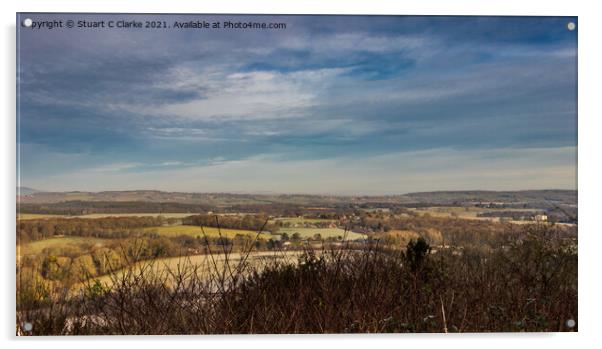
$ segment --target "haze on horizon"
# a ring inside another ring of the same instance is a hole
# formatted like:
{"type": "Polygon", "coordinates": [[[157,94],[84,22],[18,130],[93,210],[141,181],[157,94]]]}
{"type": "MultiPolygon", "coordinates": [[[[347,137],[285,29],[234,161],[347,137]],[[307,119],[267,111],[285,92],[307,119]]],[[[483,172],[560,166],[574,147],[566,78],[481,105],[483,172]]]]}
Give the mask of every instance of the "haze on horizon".
{"type": "MultiPolygon", "coordinates": [[[[286,30],[36,30],[18,29],[18,185],[49,191],[161,190],[165,191],[387,195],[440,190],[476,190],[576,189],[577,167],[577,31],[567,31],[567,23],[577,19],[565,17],[243,16],[155,15],[166,22],[197,20],[246,20],[287,23],[286,30]]],[[[70,19],[107,20],[111,15],[37,15],[34,19],[70,19]]],[[[131,18],[149,19],[153,16],[127,15],[131,18]]]]}

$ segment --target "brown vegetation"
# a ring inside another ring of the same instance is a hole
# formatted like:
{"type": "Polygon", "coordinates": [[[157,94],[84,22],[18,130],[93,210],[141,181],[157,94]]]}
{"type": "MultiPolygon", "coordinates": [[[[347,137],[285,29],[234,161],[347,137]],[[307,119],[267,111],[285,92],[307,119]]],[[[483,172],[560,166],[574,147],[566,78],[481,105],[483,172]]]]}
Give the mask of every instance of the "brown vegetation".
{"type": "Polygon", "coordinates": [[[565,236],[565,232],[546,225],[534,225],[504,233],[505,243],[484,249],[474,245],[434,249],[423,239],[411,240],[406,249],[399,249],[376,240],[366,244],[363,249],[333,249],[320,252],[308,250],[302,255],[298,264],[286,264],[266,261],[261,268],[243,263],[216,265],[214,277],[203,278],[193,269],[169,270],[169,278],[177,282],[166,282],[166,275],[152,272],[153,268],[140,269],[134,277],[120,276],[109,290],[101,284],[91,282],[79,297],[68,297],[68,291],[57,289],[50,291],[33,279],[27,284],[22,284],[18,294],[18,326],[27,321],[33,323],[31,334],[197,334],[220,333],[330,333],[353,332],[474,332],[507,331],[562,331],[577,330],[564,325],[568,319],[577,320],[577,265],[576,240],[565,236]]]}

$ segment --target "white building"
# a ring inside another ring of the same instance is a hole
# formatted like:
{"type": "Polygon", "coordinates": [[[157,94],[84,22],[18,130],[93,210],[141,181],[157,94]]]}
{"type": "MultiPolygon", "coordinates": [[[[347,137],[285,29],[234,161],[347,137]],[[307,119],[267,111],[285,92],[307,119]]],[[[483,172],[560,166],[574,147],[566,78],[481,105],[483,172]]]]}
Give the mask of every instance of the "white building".
{"type": "Polygon", "coordinates": [[[548,220],[548,219],[547,215],[543,214],[539,214],[534,216],[534,220],[538,222],[547,222],[548,220]]]}

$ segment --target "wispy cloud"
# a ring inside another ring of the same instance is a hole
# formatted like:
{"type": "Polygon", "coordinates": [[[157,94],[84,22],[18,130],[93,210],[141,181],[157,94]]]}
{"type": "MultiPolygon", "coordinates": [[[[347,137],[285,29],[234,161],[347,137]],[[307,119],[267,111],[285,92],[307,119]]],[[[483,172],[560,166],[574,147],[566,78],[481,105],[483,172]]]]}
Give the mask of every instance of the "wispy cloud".
{"type": "Polygon", "coordinates": [[[96,167],[89,168],[85,170],[85,172],[100,173],[122,172],[126,170],[130,170],[141,166],[141,164],[139,163],[114,163],[112,164],[104,165],[96,167]]]}
{"type": "MultiPolygon", "coordinates": [[[[554,151],[576,147],[576,33],[566,31],[566,18],[376,17],[334,17],[290,16],[277,18],[290,24],[285,31],[211,31],[121,32],[77,31],[21,32],[19,65],[20,101],[20,175],[24,184],[41,188],[109,188],[138,186],[192,190],[368,192],[418,190],[476,187],[571,187],[576,159],[562,152],[562,163],[553,163],[554,151]],[[477,156],[477,150],[496,160],[488,162],[477,156]]],[[[169,20],[191,18],[172,15],[169,20]]],[[[89,14],[90,19],[106,16],[89,14]]]]}
{"type": "Polygon", "coordinates": [[[149,169],[145,172],[123,171],[131,168],[124,164],[113,164],[105,167],[120,172],[110,174],[105,171],[86,171],[56,176],[49,176],[33,183],[41,187],[51,187],[66,190],[74,186],[93,190],[114,189],[153,189],[212,192],[256,190],[287,193],[375,194],[396,194],[417,191],[449,189],[450,184],[456,189],[481,189],[498,190],[555,188],[576,189],[575,147],[518,149],[508,148],[462,151],[450,149],[436,149],[387,154],[374,157],[340,157],[321,160],[289,160],[285,154],[264,154],[237,161],[227,161],[223,159],[215,159],[205,164],[186,167],[176,167],[169,170],[149,169]]]}

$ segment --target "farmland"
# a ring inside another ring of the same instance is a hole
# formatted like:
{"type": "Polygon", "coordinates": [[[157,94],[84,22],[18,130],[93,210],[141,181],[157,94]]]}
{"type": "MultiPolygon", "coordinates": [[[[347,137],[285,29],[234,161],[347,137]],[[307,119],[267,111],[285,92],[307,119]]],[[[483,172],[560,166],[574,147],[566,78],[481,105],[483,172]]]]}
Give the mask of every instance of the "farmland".
{"type": "Polygon", "coordinates": [[[113,287],[114,281],[127,277],[139,276],[141,272],[150,273],[160,278],[167,277],[170,283],[174,281],[173,276],[169,271],[180,270],[195,270],[199,278],[207,280],[212,277],[218,277],[217,273],[222,272],[226,267],[226,263],[233,267],[239,267],[243,261],[248,271],[259,270],[264,267],[275,263],[282,264],[295,264],[299,261],[298,257],[302,255],[302,251],[277,251],[272,252],[230,253],[226,254],[218,253],[211,255],[200,255],[180,257],[161,258],[150,261],[142,261],[110,274],[100,276],[74,286],[76,289],[80,289],[90,282],[95,283],[97,280],[107,287],[113,287]]]}
{"type": "MultiPolygon", "coordinates": [[[[89,323],[71,333],[166,333],[171,328],[182,328],[182,333],[197,333],[200,323],[193,328],[174,324],[184,318],[193,323],[201,311],[212,322],[201,330],[210,333],[251,332],[256,331],[287,333],[308,329],[307,323],[329,313],[329,322],[319,325],[336,332],[353,331],[439,331],[442,325],[434,320],[426,324],[423,319],[440,309],[440,299],[451,292],[458,307],[471,314],[464,320],[453,312],[448,320],[460,331],[505,330],[545,330],[558,329],[554,322],[536,320],[576,317],[576,262],[577,230],[575,205],[567,201],[552,207],[536,203],[537,194],[519,196],[531,201],[521,203],[469,201],[440,203],[458,197],[473,201],[479,193],[438,195],[429,193],[418,197],[438,201],[411,204],[395,197],[369,198],[279,197],[277,204],[263,196],[211,195],[221,205],[209,206],[197,213],[176,201],[151,203],[147,202],[63,201],[30,204],[17,218],[18,250],[17,270],[19,316],[26,316],[28,309],[48,309],[55,304],[76,304],[81,300],[86,307],[81,314],[72,307],[57,328],[41,331],[46,334],[62,332],[79,314],[105,316],[103,328],[89,323]],[[538,291],[539,287],[523,286],[513,273],[520,269],[529,279],[538,280],[537,270],[545,270],[533,256],[543,256],[560,271],[550,283],[556,291],[538,291]],[[508,282],[519,286],[522,297],[536,297],[546,304],[538,314],[519,306],[513,294],[503,293],[508,282]],[[109,325],[113,319],[136,322],[143,327],[130,331],[109,325]],[[508,320],[497,320],[488,303],[505,306],[508,320]],[[346,319],[345,307],[361,310],[361,317],[346,319]],[[535,222],[533,216],[546,212],[555,221],[535,222]],[[380,324],[381,318],[398,317],[400,323],[380,324]],[[159,323],[147,317],[161,306],[159,323]],[[256,321],[253,329],[246,328],[250,316],[256,321]],[[220,308],[222,304],[235,304],[236,310],[220,308]],[[536,267],[526,270],[520,268],[526,261],[536,267]],[[317,299],[322,305],[314,307],[305,307],[317,299]],[[377,318],[364,321],[374,311],[378,311],[377,318]],[[167,207],[188,211],[182,212],[161,210],[167,207]],[[226,314],[224,319],[215,318],[216,314],[226,314]],[[480,278],[467,278],[468,273],[480,278]],[[483,299],[473,306],[474,299],[483,299]]],[[[101,196],[130,199],[144,194],[112,192],[101,196]]],[[[58,321],[41,317],[35,328],[47,328],[48,321],[58,321]]],[[[175,198],[172,194],[153,192],[148,197],[175,198]]],[[[488,192],[487,198],[504,198],[488,192]]],[[[44,194],[55,199],[63,195],[44,194]]],[[[87,200],[96,194],[86,194],[87,200]]]]}
{"type": "Polygon", "coordinates": [[[19,220],[23,220],[42,219],[49,218],[68,217],[66,216],[61,215],[45,214],[39,214],[31,213],[33,214],[25,213],[18,213],[17,215],[17,219],[19,220]]]}
{"type": "Polygon", "coordinates": [[[478,217],[479,214],[487,212],[531,212],[534,214],[541,211],[537,209],[523,209],[503,208],[505,209],[491,208],[472,207],[464,206],[437,206],[435,207],[430,207],[412,208],[413,211],[420,214],[428,214],[435,217],[450,218],[475,219],[478,220],[488,220],[499,221],[499,218],[495,217],[478,217]]]}
{"type": "Polygon", "coordinates": [[[213,227],[204,227],[185,225],[176,225],[174,226],[151,227],[143,229],[145,232],[158,234],[160,236],[169,237],[186,236],[203,238],[205,236],[216,238],[220,236],[231,239],[238,235],[253,238],[258,235],[258,239],[272,239],[277,238],[269,233],[263,233],[259,234],[255,231],[224,228],[220,229],[213,227]]]}
{"type": "Polygon", "coordinates": [[[339,239],[352,240],[365,239],[368,235],[356,233],[342,229],[338,228],[280,228],[279,233],[282,234],[286,233],[289,237],[295,235],[293,234],[298,234],[301,239],[313,239],[317,235],[319,235],[321,239],[339,239]]]}
{"type": "Polygon", "coordinates": [[[333,219],[313,218],[307,218],[300,216],[302,217],[278,217],[271,220],[274,222],[282,222],[282,223],[291,225],[298,224],[302,225],[307,223],[311,224],[316,223],[329,223],[337,221],[333,219]]]}
{"type": "Polygon", "coordinates": [[[21,256],[35,255],[39,255],[46,249],[59,249],[66,250],[72,248],[79,248],[77,249],[92,247],[100,247],[111,241],[105,239],[77,237],[72,237],[58,236],[52,238],[36,241],[29,242],[22,245],[20,253],[21,256]]]}

